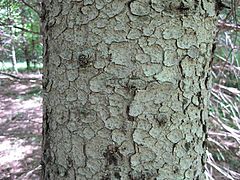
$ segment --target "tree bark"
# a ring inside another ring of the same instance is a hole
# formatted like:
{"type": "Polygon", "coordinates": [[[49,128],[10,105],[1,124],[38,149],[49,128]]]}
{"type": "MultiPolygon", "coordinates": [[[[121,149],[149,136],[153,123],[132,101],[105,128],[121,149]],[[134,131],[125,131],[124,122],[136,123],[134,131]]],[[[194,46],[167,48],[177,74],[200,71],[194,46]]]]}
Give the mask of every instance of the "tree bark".
{"type": "MultiPolygon", "coordinates": [[[[21,31],[21,37],[23,40],[23,47],[22,47],[24,55],[24,58],[26,62],[27,70],[29,71],[31,69],[30,64],[29,46],[28,43],[29,43],[27,39],[27,35],[25,38],[25,32],[23,31],[21,31]]],[[[25,13],[26,13],[24,7],[21,7],[21,14],[22,12],[21,23],[21,24],[23,28],[26,22],[26,18],[27,20],[25,13]]]]}
{"type": "Polygon", "coordinates": [[[43,12],[42,16],[44,33],[44,111],[43,134],[43,179],[59,180],[63,179],[96,180],[120,179],[125,180],[156,179],[161,180],[196,179],[205,179],[204,173],[205,155],[206,123],[208,116],[208,107],[210,84],[210,63],[212,46],[215,29],[215,6],[214,1],[205,0],[197,1],[190,0],[182,1],[132,0],[87,0],[69,1],[45,0],[43,4],[43,12]]]}
{"type": "Polygon", "coordinates": [[[17,64],[16,55],[15,48],[14,31],[13,26],[11,26],[11,49],[12,55],[11,53],[12,61],[11,59],[12,63],[12,70],[17,73],[18,73],[18,70],[16,66],[17,64]]]}

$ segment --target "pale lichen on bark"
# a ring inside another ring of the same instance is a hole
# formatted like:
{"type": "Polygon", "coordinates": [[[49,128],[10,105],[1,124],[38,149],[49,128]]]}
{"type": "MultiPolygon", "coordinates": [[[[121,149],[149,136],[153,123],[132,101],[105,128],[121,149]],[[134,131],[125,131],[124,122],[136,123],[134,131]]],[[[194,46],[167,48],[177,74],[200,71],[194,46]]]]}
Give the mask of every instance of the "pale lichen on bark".
{"type": "Polygon", "coordinates": [[[205,149],[204,145],[206,130],[209,84],[209,65],[214,29],[215,15],[214,2],[206,0],[172,0],[78,0],[70,1],[44,0],[44,9],[43,24],[45,32],[44,37],[44,84],[43,165],[44,179],[64,179],[75,180],[94,179],[98,180],[117,179],[127,180],[150,179],[167,180],[186,179],[204,179],[205,149]]]}

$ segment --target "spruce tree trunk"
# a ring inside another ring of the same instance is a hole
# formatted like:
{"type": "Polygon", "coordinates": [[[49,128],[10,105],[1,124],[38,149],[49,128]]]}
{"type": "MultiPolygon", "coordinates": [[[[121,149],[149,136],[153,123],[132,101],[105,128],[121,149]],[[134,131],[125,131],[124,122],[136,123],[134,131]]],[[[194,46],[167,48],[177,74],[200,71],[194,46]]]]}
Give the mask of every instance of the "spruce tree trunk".
{"type": "Polygon", "coordinates": [[[214,1],[204,0],[169,1],[151,0],[85,0],[67,1],[45,0],[43,4],[44,52],[44,80],[43,85],[44,93],[43,156],[43,179],[58,180],[113,180],[118,179],[125,180],[156,179],[161,180],[196,179],[204,179],[206,124],[208,117],[208,107],[210,84],[209,66],[215,26],[215,6],[214,1]]]}

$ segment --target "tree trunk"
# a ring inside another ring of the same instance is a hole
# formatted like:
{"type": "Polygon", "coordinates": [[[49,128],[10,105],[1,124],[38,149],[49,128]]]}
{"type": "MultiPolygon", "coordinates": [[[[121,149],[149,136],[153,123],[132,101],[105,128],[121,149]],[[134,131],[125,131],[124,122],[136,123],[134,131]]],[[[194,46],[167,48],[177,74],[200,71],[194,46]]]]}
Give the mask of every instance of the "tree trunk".
{"type": "Polygon", "coordinates": [[[24,42],[23,45],[24,45],[23,49],[24,47],[24,55],[27,67],[28,72],[31,68],[30,64],[30,60],[29,47],[28,42],[24,42]]]}
{"type": "Polygon", "coordinates": [[[14,34],[14,29],[12,25],[11,28],[11,49],[12,55],[11,53],[12,61],[12,70],[17,73],[18,73],[18,70],[16,66],[17,64],[16,56],[15,47],[15,42],[14,37],[15,39],[14,34]]]}
{"type": "Polygon", "coordinates": [[[181,1],[135,0],[99,0],[69,1],[45,0],[43,4],[44,49],[44,80],[43,85],[44,93],[43,154],[43,178],[54,180],[86,180],[110,180],[118,179],[125,180],[156,179],[160,180],[197,179],[205,179],[204,173],[205,155],[206,123],[208,116],[208,107],[210,84],[209,66],[215,26],[215,6],[213,2],[208,0],[195,1],[191,0],[181,1]]]}
{"type": "MultiPolygon", "coordinates": [[[[22,46],[23,44],[22,51],[23,49],[24,58],[26,62],[27,70],[29,71],[31,68],[30,63],[30,59],[31,61],[29,51],[30,51],[28,43],[29,43],[26,35],[26,38],[25,36],[25,32],[23,31],[21,31],[21,38],[23,39],[23,43],[22,46]]],[[[21,20],[21,24],[24,29],[24,25],[26,24],[26,19],[27,19],[25,14],[26,12],[24,8],[25,7],[21,7],[21,13],[22,15],[21,20]]]]}

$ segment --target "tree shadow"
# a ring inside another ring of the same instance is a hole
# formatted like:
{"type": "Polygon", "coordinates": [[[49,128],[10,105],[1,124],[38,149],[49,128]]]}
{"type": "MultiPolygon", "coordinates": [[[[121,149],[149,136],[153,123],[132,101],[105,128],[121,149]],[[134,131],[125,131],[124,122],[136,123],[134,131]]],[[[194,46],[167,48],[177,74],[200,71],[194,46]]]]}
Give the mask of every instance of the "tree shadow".
{"type": "Polygon", "coordinates": [[[38,80],[32,81],[28,80],[18,80],[0,76],[0,180],[25,179],[34,180],[40,179],[40,172],[39,168],[36,171],[31,171],[37,167],[40,165],[41,153],[41,138],[42,116],[42,110],[41,103],[42,105],[41,92],[41,75],[38,80]],[[30,171],[32,172],[29,176],[30,171]]]}

